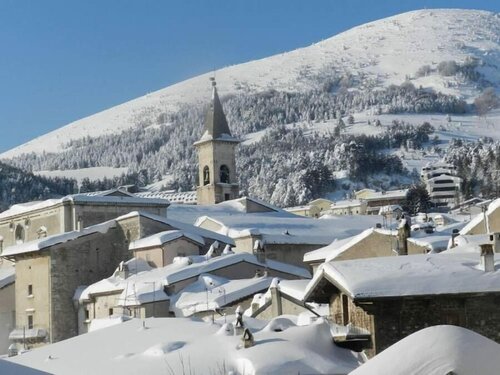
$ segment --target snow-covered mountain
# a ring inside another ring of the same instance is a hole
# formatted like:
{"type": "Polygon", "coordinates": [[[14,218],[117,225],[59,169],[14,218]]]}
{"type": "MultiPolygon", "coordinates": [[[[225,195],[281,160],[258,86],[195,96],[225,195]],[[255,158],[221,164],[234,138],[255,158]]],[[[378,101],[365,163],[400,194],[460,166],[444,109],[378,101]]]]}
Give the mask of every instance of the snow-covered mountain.
{"type": "MultiPolygon", "coordinates": [[[[475,65],[474,70],[481,74],[475,79],[482,81],[482,85],[500,86],[500,14],[483,11],[467,10],[419,10],[398,15],[362,25],[310,46],[259,60],[228,67],[217,71],[218,88],[222,96],[233,94],[252,94],[272,89],[289,92],[303,92],[318,88],[323,80],[348,81],[344,87],[351,89],[371,89],[395,84],[399,85],[409,79],[417,87],[430,88],[445,94],[457,95],[469,102],[479,93],[477,82],[472,82],[459,75],[438,73],[439,63],[454,60],[458,65],[473,61],[475,65]]],[[[0,158],[7,159],[26,153],[62,152],[71,140],[117,133],[141,124],[164,125],[161,114],[174,112],[186,104],[203,105],[210,96],[208,79],[211,72],[171,86],[74,122],[1,154],[0,158]]]]}

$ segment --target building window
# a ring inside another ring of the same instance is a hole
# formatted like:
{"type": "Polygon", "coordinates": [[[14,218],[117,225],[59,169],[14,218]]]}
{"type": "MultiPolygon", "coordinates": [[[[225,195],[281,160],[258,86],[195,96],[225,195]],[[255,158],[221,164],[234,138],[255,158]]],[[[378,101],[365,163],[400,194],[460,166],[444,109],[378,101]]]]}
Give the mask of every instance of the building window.
{"type": "Polygon", "coordinates": [[[224,200],[227,200],[225,201],[230,200],[230,194],[227,194],[227,192],[224,196],[224,200]]]}
{"type": "Polygon", "coordinates": [[[33,286],[34,285],[30,284],[28,286],[28,296],[32,296],[33,294],[33,286]]]}
{"type": "Polygon", "coordinates": [[[25,230],[23,226],[21,225],[17,225],[15,231],[15,240],[17,244],[23,243],[25,240],[25,230]]]}
{"type": "Polygon", "coordinates": [[[230,183],[230,174],[229,169],[226,165],[222,165],[220,168],[220,182],[223,183],[230,183]]]}
{"type": "Polygon", "coordinates": [[[109,312],[108,310],[109,316],[111,316],[113,315],[113,308],[109,308],[109,312]]]}
{"type": "Polygon", "coordinates": [[[203,170],[203,185],[207,185],[210,184],[210,174],[209,167],[207,166],[205,166],[203,170]]]}
{"type": "Polygon", "coordinates": [[[28,329],[33,329],[34,326],[33,321],[33,315],[28,315],[28,329]]]}
{"type": "Polygon", "coordinates": [[[90,311],[87,309],[85,309],[85,320],[89,320],[90,318],[90,311]]]}
{"type": "Polygon", "coordinates": [[[346,295],[342,294],[341,298],[342,306],[342,321],[343,325],[347,325],[349,322],[349,313],[348,302],[348,298],[346,295]]]}

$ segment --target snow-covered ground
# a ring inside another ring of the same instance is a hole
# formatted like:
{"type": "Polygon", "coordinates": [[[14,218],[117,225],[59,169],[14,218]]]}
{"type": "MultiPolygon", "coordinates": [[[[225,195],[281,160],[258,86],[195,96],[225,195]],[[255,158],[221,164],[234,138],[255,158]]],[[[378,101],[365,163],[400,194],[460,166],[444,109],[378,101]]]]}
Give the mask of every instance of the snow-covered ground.
{"type": "Polygon", "coordinates": [[[472,331],[456,326],[434,326],[419,331],[403,339],[382,352],[351,373],[351,375],[428,375],[463,374],[498,375],[500,367],[500,345],[472,331]]]}
{"type": "MultiPolygon", "coordinates": [[[[359,366],[363,361],[363,356],[333,344],[329,324],[320,318],[316,323],[306,326],[297,326],[295,317],[278,317],[269,323],[249,318],[244,319],[246,325],[253,332],[255,345],[249,348],[242,348],[241,334],[234,335],[233,317],[228,317],[228,325],[223,320],[214,324],[201,321],[181,318],[149,318],[143,321],[136,319],[43,347],[9,359],[14,363],[30,367],[53,374],[194,374],[258,374],[316,373],[347,374],[359,366]]],[[[23,370],[9,371],[8,363],[0,361],[0,373],[3,375],[31,373],[23,370]]]]}
{"type": "MultiPolygon", "coordinates": [[[[470,55],[483,61],[478,70],[494,85],[500,84],[500,72],[497,67],[500,60],[500,18],[498,14],[484,11],[451,9],[413,11],[362,25],[310,46],[259,60],[224,68],[217,71],[217,81],[221,95],[259,92],[271,89],[287,91],[303,91],[313,87],[316,76],[326,71],[335,72],[339,77],[350,73],[354,80],[360,81],[359,88],[385,86],[391,84],[400,84],[410,77],[415,86],[421,86],[452,95],[458,95],[470,101],[479,93],[469,84],[459,81],[457,77],[443,77],[434,72],[427,76],[416,78],[415,74],[420,67],[427,65],[435,69],[440,62],[448,60],[462,62],[470,55]]],[[[213,73],[207,73],[149,94],[72,123],[1,154],[0,158],[10,158],[23,153],[57,152],[63,150],[67,142],[87,136],[97,136],[107,134],[115,134],[141,123],[150,122],[152,126],[158,125],[158,115],[166,111],[173,112],[184,104],[203,104],[210,95],[210,87],[208,79],[213,73]]]]}

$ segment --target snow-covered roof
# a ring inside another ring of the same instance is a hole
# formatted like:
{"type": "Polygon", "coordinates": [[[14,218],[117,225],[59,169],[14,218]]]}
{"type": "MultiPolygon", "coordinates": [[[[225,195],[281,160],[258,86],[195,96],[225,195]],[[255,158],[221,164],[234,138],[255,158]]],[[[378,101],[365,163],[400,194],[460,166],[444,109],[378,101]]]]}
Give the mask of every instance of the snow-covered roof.
{"type": "Polygon", "coordinates": [[[461,327],[448,325],[442,325],[429,327],[414,333],[399,341],[375,356],[350,374],[355,375],[391,374],[398,375],[422,375],[465,374],[495,375],[499,373],[500,363],[500,345],[493,341],[470,330],[461,327]]]}
{"type": "Polygon", "coordinates": [[[496,257],[496,270],[492,272],[485,272],[479,268],[480,258],[477,254],[420,254],[403,256],[374,258],[329,262],[321,265],[308,286],[306,293],[306,298],[314,291],[320,281],[325,278],[356,300],[365,300],[389,297],[434,295],[439,294],[462,294],[500,292],[500,259],[496,257]]]}
{"type": "Polygon", "coordinates": [[[305,263],[316,262],[330,261],[332,260],[361,241],[365,239],[372,234],[376,232],[382,234],[396,236],[398,232],[384,229],[373,228],[369,228],[356,235],[339,240],[334,241],[328,245],[319,249],[308,252],[305,254],[303,259],[305,263]]]}
{"type": "Polygon", "coordinates": [[[485,244],[493,244],[489,234],[478,234],[476,235],[460,235],[454,238],[455,247],[451,247],[451,238],[448,244],[448,249],[444,253],[448,254],[449,253],[471,253],[480,254],[480,245],[485,244]]]}
{"type": "MultiPolygon", "coordinates": [[[[245,326],[252,331],[255,345],[247,349],[241,348],[241,335],[234,335],[234,316],[228,316],[226,325],[223,318],[214,324],[187,318],[160,318],[134,319],[120,324],[45,346],[5,360],[0,360],[0,373],[4,374],[5,367],[18,364],[41,370],[47,373],[66,374],[82,373],[89,374],[181,374],[188,372],[194,374],[226,373],[251,374],[326,373],[344,375],[348,374],[362,363],[362,355],[332,344],[330,326],[323,318],[310,325],[298,326],[292,317],[288,318],[281,317],[273,320],[267,324],[263,321],[244,317],[245,326]]],[[[32,374],[19,367],[17,375],[32,374]]]]}
{"type": "MultiPolygon", "coordinates": [[[[425,247],[432,253],[437,253],[446,250],[449,244],[451,237],[452,233],[454,229],[459,230],[467,223],[464,222],[454,222],[448,225],[440,226],[436,227],[433,233],[425,233],[425,231],[412,231],[411,237],[407,239],[410,242],[415,244],[419,246],[425,247]]],[[[434,219],[442,215],[433,215],[434,219]]],[[[422,224],[428,224],[427,222],[422,224]]]]}
{"type": "Polygon", "coordinates": [[[375,215],[338,216],[316,219],[293,215],[293,217],[285,216],[280,213],[269,213],[263,214],[255,213],[253,214],[225,216],[221,215],[213,215],[209,217],[201,217],[195,224],[202,225],[205,220],[210,220],[222,226],[218,232],[234,238],[250,236],[261,236],[264,243],[271,244],[314,244],[325,245],[330,243],[337,238],[345,238],[383,221],[380,217],[375,215]]]}
{"type": "Polygon", "coordinates": [[[198,312],[207,311],[214,311],[232,303],[249,297],[268,288],[272,281],[272,277],[258,277],[247,279],[230,280],[230,279],[208,274],[201,274],[197,281],[188,286],[171,298],[171,310],[174,311],[177,317],[188,317],[198,312]]]}
{"type": "MultiPolygon", "coordinates": [[[[478,225],[484,222],[484,215],[482,212],[481,214],[477,214],[460,232],[460,234],[467,234],[474,228],[478,225]]],[[[486,209],[486,214],[488,217],[500,207],[500,198],[498,198],[491,202],[488,206],[487,211],[486,209]]]]}
{"type": "Polygon", "coordinates": [[[37,210],[45,209],[54,206],[67,202],[82,203],[105,204],[119,204],[142,205],[159,205],[167,207],[169,206],[169,201],[164,199],[154,198],[156,199],[130,196],[125,191],[123,196],[119,196],[107,195],[109,192],[99,192],[92,194],[86,193],[70,195],[57,199],[50,199],[42,201],[36,201],[12,205],[10,209],[9,209],[0,213],[0,220],[2,220],[14,216],[37,210]]]}
{"type": "Polygon", "coordinates": [[[0,289],[1,289],[15,282],[15,270],[14,263],[13,263],[9,261],[0,259],[0,289]]]}
{"type": "Polygon", "coordinates": [[[111,220],[105,222],[87,227],[80,231],[72,231],[54,235],[20,244],[7,247],[2,251],[2,256],[12,256],[24,253],[35,252],[42,250],[54,245],[70,241],[89,235],[97,233],[106,233],[111,229],[116,227],[116,220],[111,220]]]}
{"type": "Polygon", "coordinates": [[[141,211],[134,211],[124,215],[123,215],[115,219],[117,221],[123,220],[140,216],[148,219],[166,224],[172,227],[185,233],[191,233],[189,234],[209,239],[217,240],[222,243],[229,244],[234,246],[234,240],[229,237],[219,233],[192,225],[187,223],[156,215],[141,211]]]}
{"type": "Polygon", "coordinates": [[[140,192],[135,194],[135,196],[143,198],[156,198],[167,199],[170,203],[191,204],[197,204],[197,196],[196,191],[181,192],[169,191],[160,191],[158,192],[140,192]]]}
{"type": "Polygon", "coordinates": [[[217,204],[207,205],[196,205],[174,204],[171,205],[168,210],[168,216],[180,221],[191,224],[195,223],[199,217],[206,216],[230,216],[248,213],[247,206],[249,202],[265,208],[269,211],[259,213],[263,215],[275,212],[280,212],[282,216],[295,217],[295,215],[255,198],[245,197],[222,202],[217,204]]]}
{"type": "Polygon", "coordinates": [[[156,301],[168,299],[168,295],[164,292],[163,287],[182,281],[198,277],[202,274],[213,272],[219,269],[243,262],[261,266],[263,270],[267,268],[298,277],[309,278],[310,274],[306,269],[288,264],[270,260],[264,264],[258,261],[256,256],[248,253],[238,253],[219,256],[208,259],[204,256],[179,257],[175,258],[173,263],[161,268],[141,267],[135,272],[130,269],[136,262],[145,263],[140,259],[135,258],[125,263],[129,268],[128,278],[123,278],[117,271],[110,277],[93,284],[76,294],[74,298],[82,302],[89,299],[91,295],[107,293],[115,293],[120,292],[119,303],[125,305],[136,305],[153,301],[153,282],[154,284],[156,301]]]}
{"type": "Polygon", "coordinates": [[[139,239],[131,242],[129,246],[129,250],[133,250],[151,247],[157,247],[169,242],[176,240],[183,237],[188,239],[202,246],[205,244],[204,238],[196,234],[191,233],[187,231],[175,230],[169,230],[154,234],[150,236],[139,239]]]}

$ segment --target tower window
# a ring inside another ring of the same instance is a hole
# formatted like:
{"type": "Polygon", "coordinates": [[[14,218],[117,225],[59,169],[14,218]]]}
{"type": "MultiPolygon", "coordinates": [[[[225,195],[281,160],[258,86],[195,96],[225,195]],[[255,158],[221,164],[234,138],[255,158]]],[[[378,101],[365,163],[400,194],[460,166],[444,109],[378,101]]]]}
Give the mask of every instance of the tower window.
{"type": "Polygon", "coordinates": [[[203,185],[207,185],[210,184],[210,174],[209,167],[207,166],[205,166],[203,170],[203,185]]]}
{"type": "Polygon", "coordinates": [[[15,231],[15,239],[17,244],[23,243],[25,240],[25,230],[23,226],[21,225],[17,225],[15,231]]]}
{"type": "Polygon", "coordinates": [[[220,182],[223,183],[229,183],[230,181],[230,174],[229,169],[226,165],[222,165],[220,168],[220,182]]]}

